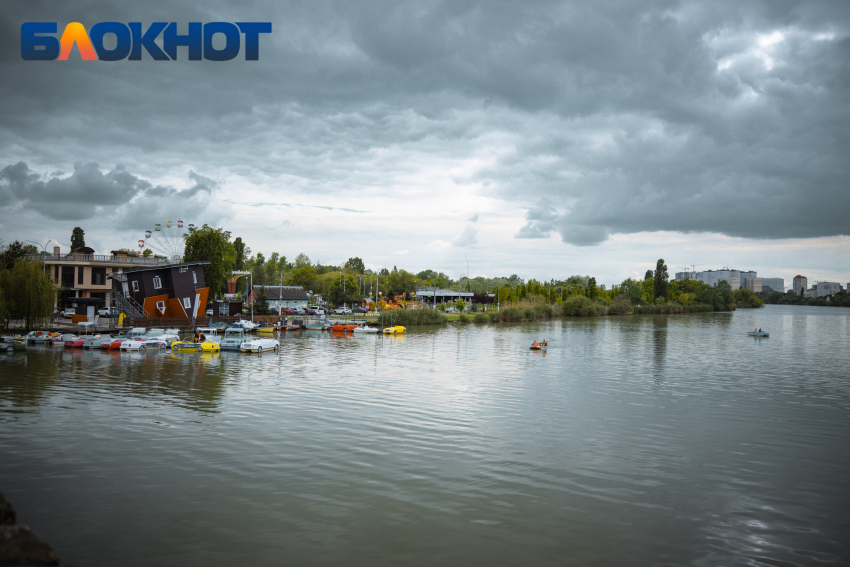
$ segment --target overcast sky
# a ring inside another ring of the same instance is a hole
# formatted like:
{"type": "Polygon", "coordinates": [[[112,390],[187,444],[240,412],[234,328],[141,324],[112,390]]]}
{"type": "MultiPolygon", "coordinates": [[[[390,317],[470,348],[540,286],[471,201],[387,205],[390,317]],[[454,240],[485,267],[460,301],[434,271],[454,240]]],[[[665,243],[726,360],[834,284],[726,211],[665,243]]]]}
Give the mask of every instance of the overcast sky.
{"type": "Polygon", "coordinates": [[[663,256],[673,272],[690,263],[704,270],[729,265],[789,279],[799,272],[813,279],[850,282],[850,1],[554,2],[208,1],[176,6],[171,3],[5,1],[0,20],[0,239],[59,240],[66,251],[74,225],[85,228],[88,243],[99,252],[135,245],[154,224],[167,219],[225,227],[256,251],[280,252],[293,259],[300,251],[327,265],[360,255],[368,266],[442,270],[455,278],[469,269],[472,275],[517,275],[547,279],[587,273],[608,284],[642,274],[663,256]],[[245,61],[243,49],[231,62],[190,61],[183,46],[176,61],[82,61],[76,48],[67,61],[24,61],[20,54],[20,24],[39,21],[58,22],[59,36],[67,22],[80,21],[87,29],[99,22],[177,22],[183,34],[189,22],[272,22],[273,33],[260,36],[258,61],[245,61]]]}

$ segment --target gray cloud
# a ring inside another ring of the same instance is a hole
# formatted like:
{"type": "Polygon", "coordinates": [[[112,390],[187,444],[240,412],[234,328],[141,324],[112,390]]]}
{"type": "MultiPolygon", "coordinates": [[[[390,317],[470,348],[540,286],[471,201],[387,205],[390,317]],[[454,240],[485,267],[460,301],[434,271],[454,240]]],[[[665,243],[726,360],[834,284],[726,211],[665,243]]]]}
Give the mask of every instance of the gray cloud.
{"type": "Polygon", "coordinates": [[[189,164],[216,177],[234,176],[290,192],[330,197],[349,192],[380,192],[437,164],[486,163],[470,173],[450,178],[460,186],[484,186],[483,194],[522,208],[544,196],[550,206],[529,208],[526,225],[512,228],[518,238],[541,238],[554,233],[573,245],[595,245],[613,234],[652,231],[713,232],[757,238],[797,238],[847,234],[850,110],[850,3],[717,1],[679,4],[662,1],[594,3],[392,2],[256,2],[243,6],[214,0],[194,5],[152,1],[142,6],[109,1],[86,7],[86,26],[99,21],[194,21],[272,21],[275,33],[261,38],[260,62],[189,63],[182,47],[177,62],[59,62],[49,65],[21,60],[17,40],[22,21],[77,21],[78,6],[42,1],[9,4],[0,16],[0,124],[0,148],[9,163],[24,161],[49,172],[80,162],[70,177],[37,175],[19,164],[5,168],[0,191],[22,207],[60,220],[89,219],[94,208],[122,208],[115,223],[201,205],[214,186],[192,178],[191,193],[149,184],[121,168],[103,174],[91,162],[122,163],[149,178],[173,177],[189,164]],[[21,195],[21,187],[31,187],[32,197],[21,195]]]}
{"type": "Polygon", "coordinates": [[[97,163],[74,164],[74,173],[67,177],[60,177],[61,171],[46,176],[35,173],[23,161],[0,169],[0,194],[3,198],[2,209],[9,211],[22,209],[36,212],[49,219],[60,221],[78,221],[92,219],[113,223],[115,228],[122,230],[144,230],[168,216],[192,218],[198,213],[208,212],[212,194],[219,184],[190,170],[188,176],[193,185],[183,191],[171,186],[154,185],[130,173],[121,164],[104,174],[97,163]]]}

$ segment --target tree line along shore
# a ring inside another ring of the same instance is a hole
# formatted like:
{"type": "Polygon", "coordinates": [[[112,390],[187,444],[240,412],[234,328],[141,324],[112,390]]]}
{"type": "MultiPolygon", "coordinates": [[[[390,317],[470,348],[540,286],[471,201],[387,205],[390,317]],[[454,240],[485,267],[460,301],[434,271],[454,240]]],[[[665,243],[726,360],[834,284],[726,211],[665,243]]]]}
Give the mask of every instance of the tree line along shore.
{"type": "MultiPolygon", "coordinates": [[[[251,272],[254,285],[295,285],[321,295],[334,305],[358,303],[363,297],[378,298],[378,308],[385,307],[382,298],[412,297],[420,286],[464,290],[472,293],[472,313],[467,303],[433,305],[437,309],[421,309],[419,314],[389,315],[418,324],[446,321],[444,312],[452,306],[460,311],[459,320],[488,321],[534,320],[559,316],[580,317],[637,314],[674,314],[764,307],[764,303],[850,306],[850,299],[845,292],[838,293],[831,303],[821,298],[809,299],[782,293],[757,293],[744,289],[732,290],[728,283],[722,281],[715,287],[695,280],[671,281],[663,258],[657,261],[655,270],[647,270],[642,280],[629,278],[609,288],[598,284],[595,277],[575,275],[562,279],[526,280],[515,274],[505,277],[460,277],[454,280],[444,273],[429,269],[414,273],[396,267],[370,271],[359,257],[351,257],[342,265],[325,265],[300,252],[293,261],[275,251],[267,258],[260,252],[254,253],[240,237],[232,238],[230,231],[205,225],[199,228],[190,228],[185,238],[184,261],[208,260],[210,264],[203,266],[205,280],[213,293],[225,293],[227,277],[234,270],[251,272]]],[[[23,320],[27,328],[47,322],[52,314],[58,289],[55,283],[37,262],[27,261],[27,256],[39,253],[35,246],[15,241],[7,245],[0,244],[0,314],[5,326],[10,319],[23,320]]],[[[85,246],[85,231],[76,226],[71,235],[70,248],[85,246]]],[[[261,287],[255,306],[255,313],[262,314],[268,307],[261,287]]],[[[243,277],[237,291],[244,296],[249,281],[243,277]]],[[[142,255],[151,255],[151,250],[143,250],[142,255]]]]}

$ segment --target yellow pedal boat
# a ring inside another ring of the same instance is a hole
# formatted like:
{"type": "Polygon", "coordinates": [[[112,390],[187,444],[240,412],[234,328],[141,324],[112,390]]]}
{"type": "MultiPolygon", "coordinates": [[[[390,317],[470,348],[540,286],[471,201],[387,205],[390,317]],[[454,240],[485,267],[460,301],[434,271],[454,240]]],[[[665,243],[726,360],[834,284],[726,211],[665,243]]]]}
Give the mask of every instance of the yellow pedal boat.
{"type": "Polygon", "coordinates": [[[183,352],[211,353],[220,351],[220,347],[219,343],[211,341],[206,341],[201,343],[197,343],[186,341],[178,341],[171,344],[172,353],[183,352]]]}
{"type": "Polygon", "coordinates": [[[395,326],[393,327],[388,327],[383,329],[383,333],[386,334],[403,334],[406,332],[406,328],[403,326],[395,326]]]}

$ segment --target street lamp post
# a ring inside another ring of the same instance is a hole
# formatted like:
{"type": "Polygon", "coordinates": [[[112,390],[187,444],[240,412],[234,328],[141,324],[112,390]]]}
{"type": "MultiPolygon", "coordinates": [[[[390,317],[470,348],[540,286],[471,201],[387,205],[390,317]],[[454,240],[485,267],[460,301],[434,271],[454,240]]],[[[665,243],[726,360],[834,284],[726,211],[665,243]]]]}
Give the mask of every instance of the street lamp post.
{"type": "Polygon", "coordinates": [[[43,245],[35,241],[25,240],[25,242],[31,243],[41,247],[43,252],[42,256],[43,262],[43,273],[46,273],[46,265],[45,261],[46,251],[46,247],[51,241],[60,244],[53,239],[48,239],[48,241],[43,245]]]}

